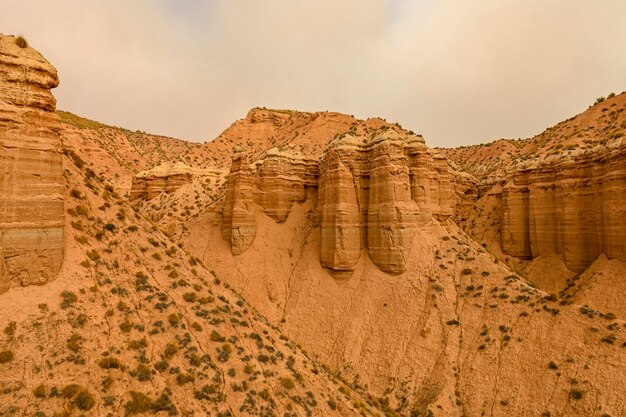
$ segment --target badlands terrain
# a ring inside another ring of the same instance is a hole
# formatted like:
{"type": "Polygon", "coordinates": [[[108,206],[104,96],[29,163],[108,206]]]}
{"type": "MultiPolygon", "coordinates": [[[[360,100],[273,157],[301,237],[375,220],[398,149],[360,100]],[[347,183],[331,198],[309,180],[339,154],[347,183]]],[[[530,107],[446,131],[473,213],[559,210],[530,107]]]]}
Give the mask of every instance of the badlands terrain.
{"type": "Polygon", "coordinates": [[[527,140],[506,140],[455,149],[429,149],[421,135],[379,118],[360,120],[346,114],[253,108],[211,142],[195,143],[109,126],[58,110],[51,90],[60,83],[54,66],[19,38],[1,35],[0,40],[0,412],[0,416],[128,416],[132,415],[231,416],[626,416],[626,154],[626,93],[602,98],[585,111],[527,140]]]}

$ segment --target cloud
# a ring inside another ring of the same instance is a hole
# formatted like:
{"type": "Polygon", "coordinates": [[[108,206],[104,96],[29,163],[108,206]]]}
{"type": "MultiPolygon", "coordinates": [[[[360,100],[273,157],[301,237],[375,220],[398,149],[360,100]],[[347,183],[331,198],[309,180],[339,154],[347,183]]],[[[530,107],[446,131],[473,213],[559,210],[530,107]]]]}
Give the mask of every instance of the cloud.
{"type": "Polygon", "coordinates": [[[579,0],[479,0],[471,2],[423,0],[418,1],[398,0],[270,0],[262,1],[240,0],[111,0],[42,2],[34,0],[4,0],[0,20],[1,32],[22,34],[58,68],[62,83],[55,93],[60,108],[110,124],[199,141],[210,140],[253,106],[313,110],[336,110],[360,117],[381,116],[424,134],[430,146],[454,146],[481,142],[500,137],[527,137],[586,108],[597,96],[626,89],[626,56],[621,52],[626,38],[626,1],[610,0],[597,3],[579,0]]]}

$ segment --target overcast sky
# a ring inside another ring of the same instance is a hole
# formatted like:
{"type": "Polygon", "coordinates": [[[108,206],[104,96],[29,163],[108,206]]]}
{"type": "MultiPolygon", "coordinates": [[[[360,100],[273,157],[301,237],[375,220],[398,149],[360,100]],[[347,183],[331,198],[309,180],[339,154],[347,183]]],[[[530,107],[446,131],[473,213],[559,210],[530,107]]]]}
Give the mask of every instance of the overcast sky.
{"type": "Polygon", "coordinates": [[[62,84],[54,91],[59,108],[109,124],[197,141],[209,141],[254,106],[312,111],[334,110],[365,118],[378,115],[424,135],[429,146],[456,146],[490,141],[502,137],[529,137],[558,122],[584,110],[598,96],[626,90],[626,0],[249,0],[3,0],[0,9],[0,33],[21,34],[58,69],[62,84]]]}

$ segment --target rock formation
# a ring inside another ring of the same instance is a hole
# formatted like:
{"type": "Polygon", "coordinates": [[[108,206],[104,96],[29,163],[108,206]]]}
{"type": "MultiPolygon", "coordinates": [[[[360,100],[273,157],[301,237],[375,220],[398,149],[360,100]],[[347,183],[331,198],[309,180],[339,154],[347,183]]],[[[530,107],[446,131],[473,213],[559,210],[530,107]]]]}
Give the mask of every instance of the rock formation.
{"type": "Polygon", "coordinates": [[[234,155],[230,173],[228,178],[223,211],[222,232],[223,237],[231,243],[231,250],[234,256],[242,253],[249,248],[254,240],[256,233],[256,228],[254,208],[252,180],[248,167],[247,158],[242,152],[238,152],[234,155]]]}
{"type": "Polygon", "coordinates": [[[134,176],[130,192],[130,199],[133,200],[139,199],[148,200],[152,199],[162,193],[173,193],[185,184],[190,184],[195,176],[200,176],[217,177],[221,175],[220,171],[216,169],[204,169],[194,168],[180,161],[175,162],[169,161],[147,171],[141,172],[134,176]]]}
{"type": "Polygon", "coordinates": [[[626,145],[621,138],[610,146],[599,148],[565,160],[537,164],[521,169],[510,178],[502,192],[502,248],[504,253],[523,259],[532,259],[545,254],[559,254],[570,270],[580,272],[587,268],[602,252],[610,259],[626,260],[626,244],[623,239],[626,234],[626,205],[623,197],[626,186],[626,145]]]}
{"type": "Polygon", "coordinates": [[[394,274],[405,271],[406,259],[416,229],[430,220],[432,216],[443,220],[452,214],[454,205],[451,178],[446,159],[428,150],[421,137],[385,128],[380,132],[369,135],[347,133],[334,139],[319,163],[292,150],[282,151],[275,149],[269,151],[263,160],[254,164],[254,181],[241,153],[236,154],[229,178],[224,206],[222,231],[225,239],[231,242],[233,255],[243,253],[255,238],[253,201],[264,213],[278,222],[285,221],[294,202],[303,202],[309,195],[317,197],[317,211],[321,229],[320,261],[323,266],[336,271],[351,271],[359,260],[362,249],[366,249],[373,262],[383,271],[394,274]]]}
{"type": "Polygon", "coordinates": [[[307,197],[307,187],[317,187],[318,170],[317,161],[292,150],[280,151],[276,148],[272,148],[266,154],[264,159],[258,162],[257,174],[255,178],[255,195],[254,200],[263,208],[263,212],[278,222],[285,221],[294,202],[303,202],[307,197]]]}
{"type": "Polygon", "coordinates": [[[59,84],[56,70],[38,52],[28,46],[20,47],[13,36],[0,36],[0,138],[0,294],[15,285],[41,284],[54,279],[58,273],[63,259],[64,230],[63,173],[59,134],[59,121],[55,111],[56,101],[49,90],[59,84]]]}

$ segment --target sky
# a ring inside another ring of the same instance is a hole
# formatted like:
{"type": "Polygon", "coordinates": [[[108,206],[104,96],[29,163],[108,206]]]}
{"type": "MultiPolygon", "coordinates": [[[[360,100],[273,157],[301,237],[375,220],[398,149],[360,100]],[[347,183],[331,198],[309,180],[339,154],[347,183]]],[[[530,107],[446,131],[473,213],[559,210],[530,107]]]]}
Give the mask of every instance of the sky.
{"type": "Polygon", "coordinates": [[[62,83],[54,92],[60,109],[112,125],[201,142],[211,140],[255,106],[306,111],[337,111],[361,118],[382,117],[424,135],[429,146],[448,147],[482,143],[501,138],[526,138],[584,110],[599,96],[626,91],[626,0],[617,0],[345,0],[1,0],[0,34],[21,34],[57,68],[62,83]]]}

